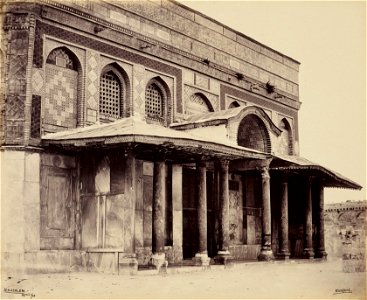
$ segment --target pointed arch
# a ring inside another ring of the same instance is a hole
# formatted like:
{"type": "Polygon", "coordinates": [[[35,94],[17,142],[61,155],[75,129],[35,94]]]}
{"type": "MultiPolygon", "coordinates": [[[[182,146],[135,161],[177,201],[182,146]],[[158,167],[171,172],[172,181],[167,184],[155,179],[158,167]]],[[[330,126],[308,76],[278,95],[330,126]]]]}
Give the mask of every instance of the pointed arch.
{"type": "Polygon", "coordinates": [[[198,92],[191,95],[186,104],[186,113],[190,115],[198,114],[208,112],[214,112],[213,106],[212,105],[209,99],[202,93],[198,92]]]}
{"type": "Polygon", "coordinates": [[[145,94],[145,114],[148,121],[155,122],[165,125],[170,123],[171,109],[172,105],[171,102],[171,92],[166,82],[159,76],[158,76],[151,79],[148,83],[146,87],[145,94]]]}
{"type": "Polygon", "coordinates": [[[128,76],[124,69],[120,67],[117,63],[112,63],[107,65],[102,69],[100,77],[99,115],[99,119],[103,122],[109,121],[120,118],[124,117],[129,116],[130,112],[130,81],[128,76]]]}
{"type": "Polygon", "coordinates": [[[271,153],[271,143],[269,133],[265,125],[261,119],[257,115],[253,114],[247,114],[241,121],[238,127],[237,141],[238,145],[244,147],[254,149],[263,152],[267,153],[271,153]]]}
{"type": "Polygon", "coordinates": [[[79,126],[83,126],[84,118],[82,96],[82,66],[77,56],[72,50],[65,46],[53,48],[48,55],[46,59],[45,70],[45,95],[41,104],[42,118],[43,122],[42,127],[44,132],[55,132],[79,126]]]}
{"type": "Polygon", "coordinates": [[[280,139],[279,146],[279,150],[280,154],[291,155],[293,155],[293,136],[291,127],[287,119],[283,118],[279,123],[279,127],[282,131],[282,132],[279,138],[280,139]]]}

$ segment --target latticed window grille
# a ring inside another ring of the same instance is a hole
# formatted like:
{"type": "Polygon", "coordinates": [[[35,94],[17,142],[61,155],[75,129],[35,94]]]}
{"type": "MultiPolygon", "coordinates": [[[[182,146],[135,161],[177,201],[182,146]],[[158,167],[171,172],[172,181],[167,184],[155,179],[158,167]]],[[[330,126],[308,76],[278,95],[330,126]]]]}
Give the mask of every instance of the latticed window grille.
{"type": "Polygon", "coordinates": [[[152,83],[147,87],[146,92],[145,98],[146,102],[145,107],[145,111],[147,116],[153,118],[157,118],[161,119],[163,117],[164,113],[164,104],[163,97],[162,93],[160,89],[156,84],[152,83]]]}
{"type": "Polygon", "coordinates": [[[106,117],[118,118],[121,116],[122,108],[122,104],[121,97],[123,88],[119,80],[112,71],[110,71],[102,75],[100,83],[100,114],[106,117]]]}

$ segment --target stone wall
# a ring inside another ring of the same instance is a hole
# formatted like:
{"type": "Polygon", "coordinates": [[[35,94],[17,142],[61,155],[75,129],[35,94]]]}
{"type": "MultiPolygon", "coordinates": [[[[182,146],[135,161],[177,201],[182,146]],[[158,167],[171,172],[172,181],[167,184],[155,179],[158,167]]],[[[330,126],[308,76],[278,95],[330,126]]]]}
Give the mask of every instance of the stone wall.
{"type": "Polygon", "coordinates": [[[365,255],[366,247],[366,204],[363,200],[359,202],[355,201],[349,201],[344,203],[330,204],[325,206],[325,245],[329,257],[333,259],[342,257],[346,254],[351,254],[356,255],[361,253],[365,255]]]}

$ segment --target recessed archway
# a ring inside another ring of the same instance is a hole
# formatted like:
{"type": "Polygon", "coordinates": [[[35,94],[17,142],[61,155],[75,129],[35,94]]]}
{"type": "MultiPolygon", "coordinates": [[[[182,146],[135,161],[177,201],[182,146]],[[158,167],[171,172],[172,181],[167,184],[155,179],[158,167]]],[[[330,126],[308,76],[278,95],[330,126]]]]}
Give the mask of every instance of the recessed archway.
{"type": "Polygon", "coordinates": [[[269,153],[271,152],[271,144],[269,134],[265,125],[261,119],[257,116],[253,114],[249,114],[243,118],[239,125],[238,130],[237,141],[238,145],[248,148],[254,149],[262,152],[269,153]]]}

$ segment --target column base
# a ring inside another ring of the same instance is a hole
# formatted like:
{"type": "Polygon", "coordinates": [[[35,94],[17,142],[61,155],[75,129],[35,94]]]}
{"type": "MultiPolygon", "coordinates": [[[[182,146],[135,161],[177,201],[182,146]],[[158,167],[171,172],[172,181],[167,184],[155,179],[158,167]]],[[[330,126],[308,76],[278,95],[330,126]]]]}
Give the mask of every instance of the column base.
{"type": "Polygon", "coordinates": [[[228,250],[224,251],[218,251],[218,254],[214,258],[215,263],[224,265],[228,265],[232,263],[233,262],[233,258],[228,250]]]}
{"type": "Polygon", "coordinates": [[[313,259],[315,254],[314,253],[313,249],[307,248],[306,247],[303,251],[303,258],[308,259],[313,259]]]}
{"type": "Polygon", "coordinates": [[[288,260],[290,256],[290,252],[288,251],[280,251],[282,252],[278,253],[276,258],[280,260],[288,260]]]}
{"type": "Polygon", "coordinates": [[[167,271],[168,262],[165,258],[165,253],[156,253],[154,254],[153,254],[151,259],[152,265],[159,271],[157,272],[167,271]]]}
{"type": "Polygon", "coordinates": [[[263,248],[260,252],[259,257],[258,255],[258,260],[261,261],[271,261],[275,259],[274,256],[273,251],[271,250],[264,250],[263,248]]]}
{"type": "Polygon", "coordinates": [[[314,257],[320,259],[326,260],[327,259],[327,255],[328,255],[326,251],[324,250],[317,250],[314,257]]]}
{"type": "Polygon", "coordinates": [[[195,265],[198,266],[208,267],[210,264],[210,257],[208,257],[207,253],[197,253],[193,259],[195,265]]]}
{"type": "Polygon", "coordinates": [[[133,256],[129,257],[119,257],[118,268],[118,274],[120,275],[124,274],[124,275],[128,274],[129,275],[136,275],[138,270],[138,261],[135,256],[134,254],[133,256]]]}

